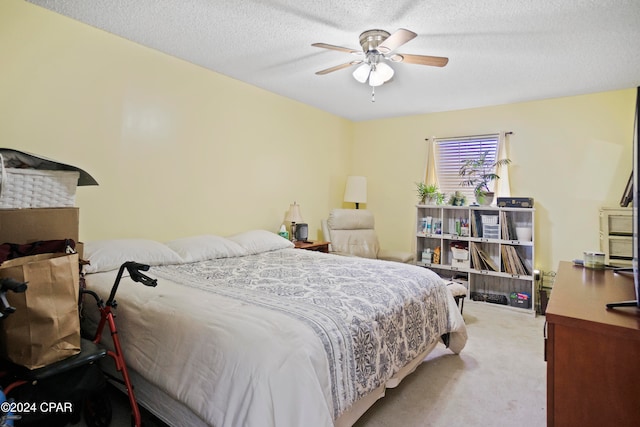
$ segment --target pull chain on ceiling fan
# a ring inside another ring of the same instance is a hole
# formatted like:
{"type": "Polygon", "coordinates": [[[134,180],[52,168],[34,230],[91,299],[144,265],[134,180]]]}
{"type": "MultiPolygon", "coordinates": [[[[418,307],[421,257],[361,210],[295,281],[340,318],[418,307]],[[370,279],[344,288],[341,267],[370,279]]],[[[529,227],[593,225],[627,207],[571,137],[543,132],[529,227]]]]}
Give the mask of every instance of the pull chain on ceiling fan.
{"type": "Polygon", "coordinates": [[[355,65],[361,64],[352,74],[359,83],[368,83],[372,88],[372,102],[375,102],[375,87],[380,86],[389,81],[394,76],[394,69],[384,61],[397,62],[442,67],[448,63],[448,58],[442,57],[393,53],[395,49],[403,45],[417,36],[414,32],[402,28],[391,34],[385,30],[374,29],[362,32],[359,41],[363,51],[322,43],[315,43],[311,46],[349,53],[356,55],[365,55],[365,59],[351,61],[316,72],[317,75],[323,75],[355,65]]]}

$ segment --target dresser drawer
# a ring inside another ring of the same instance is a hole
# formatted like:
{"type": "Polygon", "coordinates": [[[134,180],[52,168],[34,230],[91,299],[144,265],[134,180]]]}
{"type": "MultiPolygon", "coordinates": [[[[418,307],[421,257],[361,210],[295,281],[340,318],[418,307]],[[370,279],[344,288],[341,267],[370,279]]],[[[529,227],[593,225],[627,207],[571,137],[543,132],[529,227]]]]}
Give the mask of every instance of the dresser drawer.
{"type": "Polygon", "coordinates": [[[633,242],[631,237],[621,236],[609,236],[609,251],[610,257],[625,257],[632,258],[633,254],[633,242]]]}
{"type": "Polygon", "coordinates": [[[628,215],[608,215],[608,222],[609,234],[614,235],[632,235],[633,231],[632,216],[628,215]]]}

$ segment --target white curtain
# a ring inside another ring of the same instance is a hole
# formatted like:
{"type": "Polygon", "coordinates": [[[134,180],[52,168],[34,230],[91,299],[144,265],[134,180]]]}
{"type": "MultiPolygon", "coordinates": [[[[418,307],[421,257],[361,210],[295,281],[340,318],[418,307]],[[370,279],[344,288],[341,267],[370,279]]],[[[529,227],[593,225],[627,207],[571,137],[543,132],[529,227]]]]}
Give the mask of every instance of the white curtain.
{"type": "MultiPolygon", "coordinates": [[[[495,173],[501,178],[493,182],[495,183],[494,193],[496,197],[511,197],[511,193],[509,177],[509,165],[498,165],[495,173]]],[[[505,132],[501,131],[499,135],[498,147],[496,159],[505,159],[509,158],[508,153],[508,136],[505,132]]]]}
{"type": "Polygon", "coordinates": [[[436,166],[436,152],[437,146],[436,142],[435,137],[428,140],[428,147],[427,164],[424,183],[428,185],[434,185],[439,186],[438,181],[438,176],[436,166]]]}

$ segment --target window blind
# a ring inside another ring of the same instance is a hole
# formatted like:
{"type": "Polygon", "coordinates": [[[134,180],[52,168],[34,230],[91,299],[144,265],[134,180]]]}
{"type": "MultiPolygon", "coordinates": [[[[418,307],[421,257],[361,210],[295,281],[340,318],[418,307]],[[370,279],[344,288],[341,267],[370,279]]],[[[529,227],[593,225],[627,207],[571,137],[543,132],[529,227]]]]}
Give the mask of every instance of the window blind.
{"type": "Polygon", "coordinates": [[[468,160],[478,158],[482,153],[487,152],[486,159],[489,164],[495,162],[498,148],[499,134],[490,134],[488,135],[482,135],[435,139],[436,163],[436,169],[440,191],[451,196],[456,190],[467,196],[469,202],[475,200],[475,196],[473,187],[464,187],[461,185],[462,179],[459,174],[460,167],[468,160]]]}

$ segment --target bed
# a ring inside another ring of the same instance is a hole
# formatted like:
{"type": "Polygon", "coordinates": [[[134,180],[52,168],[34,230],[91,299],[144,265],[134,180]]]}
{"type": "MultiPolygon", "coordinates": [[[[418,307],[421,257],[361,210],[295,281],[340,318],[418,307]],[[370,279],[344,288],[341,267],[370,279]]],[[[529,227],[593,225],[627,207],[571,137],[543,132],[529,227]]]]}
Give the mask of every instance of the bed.
{"type": "MultiPolygon", "coordinates": [[[[445,343],[453,353],[460,353],[467,340],[466,329],[458,308],[442,280],[432,271],[412,265],[294,249],[290,242],[273,233],[260,229],[226,237],[203,235],[162,243],[144,239],[124,239],[87,242],[83,252],[91,264],[85,267],[87,287],[107,298],[121,262],[132,260],[153,265],[147,273],[159,281],[153,289],[123,278],[117,294],[117,326],[139,403],[169,425],[262,426],[350,426],[386,391],[411,372],[438,343],[445,343]]],[[[98,313],[88,303],[84,308],[85,324],[93,325],[98,313]]]]}

